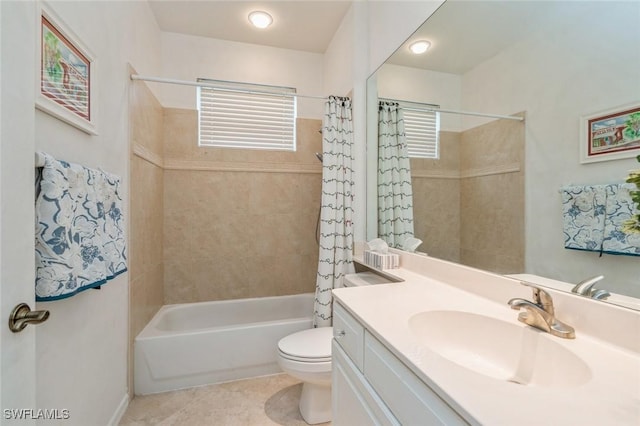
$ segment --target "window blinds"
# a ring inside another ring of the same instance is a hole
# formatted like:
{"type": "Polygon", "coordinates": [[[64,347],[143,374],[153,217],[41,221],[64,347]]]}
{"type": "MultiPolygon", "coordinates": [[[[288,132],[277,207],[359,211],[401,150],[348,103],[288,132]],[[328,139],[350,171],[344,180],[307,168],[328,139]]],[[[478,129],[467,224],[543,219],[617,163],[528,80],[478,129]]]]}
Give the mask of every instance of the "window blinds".
{"type": "Polygon", "coordinates": [[[268,86],[198,79],[199,82],[214,83],[220,87],[198,87],[199,146],[295,151],[296,147],[295,135],[296,105],[295,89],[291,88],[268,86]]]}
{"type": "Polygon", "coordinates": [[[409,157],[416,158],[424,158],[439,159],[439,114],[438,112],[408,108],[403,108],[404,117],[405,133],[409,157]]]}

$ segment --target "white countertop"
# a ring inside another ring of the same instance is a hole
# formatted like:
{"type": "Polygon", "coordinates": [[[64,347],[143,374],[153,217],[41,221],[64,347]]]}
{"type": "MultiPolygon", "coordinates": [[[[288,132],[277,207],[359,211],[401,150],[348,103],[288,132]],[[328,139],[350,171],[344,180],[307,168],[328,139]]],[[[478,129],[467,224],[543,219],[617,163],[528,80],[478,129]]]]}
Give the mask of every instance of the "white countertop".
{"type": "MultiPolygon", "coordinates": [[[[338,289],[333,291],[336,300],[364,324],[368,331],[380,340],[422,380],[471,423],[496,425],[640,425],[640,353],[621,347],[588,334],[570,322],[564,321],[576,328],[576,338],[572,340],[543,335],[579,356],[588,366],[592,374],[591,379],[581,386],[566,388],[551,388],[516,384],[488,377],[461,367],[427,349],[411,332],[408,325],[410,317],[420,312],[440,310],[455,310],[485,315],[513,323],[522,327],[529,327],[517,321],[518,312],[509,308],[506,298],[502,303],[467,291],[401,267],[388,272],[404,280],[404,282],[338,289]]],[[[636,333],[640,318],[640,312],[628,311],[634,324],[609,324],[613,328],[627,327],[630,339],[640,339],[636,333]]],[[[515,282],[513,297],[522,297],[521,286],[515,282]]],[[[563,312],[556,308],[556,316],[563,321],[563,312]]],[[[576,318],[586,313],[570,314],[568,318],[576,318]]],[[[585,303],[586,311],[595,304],[585,303]]]]}

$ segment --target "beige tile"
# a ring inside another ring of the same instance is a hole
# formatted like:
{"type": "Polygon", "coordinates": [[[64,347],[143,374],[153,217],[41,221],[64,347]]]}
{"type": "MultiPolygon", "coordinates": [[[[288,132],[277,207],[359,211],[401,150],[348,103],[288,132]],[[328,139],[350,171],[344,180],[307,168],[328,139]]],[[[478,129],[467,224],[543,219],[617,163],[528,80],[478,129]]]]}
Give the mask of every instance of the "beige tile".
{"type": "Polygon", "coordinates": [[[259,287],[260,283],[252,280],[256,277],[247,274],[246,259],[242,258],[220,257],[194,258],[190,278],[195,290],[194,301],[201,301],[235,299],[241,298],[252,297],[252,292],[247,290],[247,286],[254,286],[259,287]]]}
{"type": "MultiPolygon", "coordinates": [[[[425,242],[419,249],[433,256],[499,272],[516,269],[524,264],[524,187],[523,172],[459,179],[413,178],[415,235],[425,242]]],[[[441,158],[437,160],[412,160],[412,167],[418,171],[458,171],[464,173],[474,170],[516,164],[524,164],[524,125],[506,120],[498,120],[458,134],[451,132],[440,132],[441,158]]]]}
{"type": "MultiPolygon", "coordinates": [[[[128,356],[129,366],[128,379],[129,387],[132,388],[132,358],[133,340],[164,302],[163,285],[163,184],[164,172],[157,166],[131,153],[130,166],[130,237],[128,250],[130,284],[129,317],[129,333],[128,356]]],[[[144,82],[136,82],[131,85],[129,103],[131,144],[139,144],[160,157],[163,153],[162,123],[163,115],[162,108],[144,82]]]]}
{"type": "Polygon", "coordinates": [[[164,170],[164,190],[163,195],[165,212],[170,212],[178,210],[193,210],[196,206],[199,189],[196,177],[198,172],[175,170],[164,170]]]}
{"type": "MultiPolygon", "coordinates": [[[[465,179],[462,184],[461,200],[462,220],[462,244],[464,255],[463,262],[469,262],[474,266],[499,272],[520,268],[524,263],[524,187],[521,173],[509,173],[465,179]]],[[[517,163],[523,164],[524,152],[524,128],[522,124],[503,120],[499,120],[463,133],[463,151],[466,157],[462,159],[463,167],[476,168],[495,166],[517,163]]]]}
{"type": "Polygon", "coordinates": [[[511,120],[496,120],[487,124],[463,132],[461,139],[461,167],[463,171],[468,169],[483,168],[489,166],[504,165],[522,161],[524,153],[524,123],[511,120]]]}
{"type": "Polygon", "coordinates": [[[120,424],[121,426],[144,425],[242,425],[266,425],[303,426],[307,425],[299,414],[298,407],[301,383],[285,374],[231,382],[154,395],[137,397],[132,400],[120,424]]]}
{"type": "Polygon", "coordinates": [[[155,153],[161,156],[163,151],[162,124],[162,120],[163,112],[160,104],[144,82],[135,82],[131,84],[129,101],[129,105],[131,129],[131,134],[133,142],[141,145],[155,153]]]}
{"type": "Polygon", "coordinates": [[[192,225],[193,213],[182,210],[173,210],[165,212],[163,231],[163,260],[166,262],[178,262],[182,260],[186,257],[192,257],[192,242],[191,238],[192,234],[191,229],[192,225]]]}
{"type": "Polygon", "coordinates": [[[198,140],[197,139],[198,132],[197,121],[197,111],[184,109],[164,108],[163,123],[164,154],[165,158],[186,159],[194,156],[197,151],[198,140]]]}
{"type": "MultiPolygon", "coordinates": [[[[316,264],[310,272],[306,267],[312,257],[317,264],[317,247],[315,241],[315,224],[320,202],[321,174],[165,170],[163,180],[164,189],[163,244],[165,266],[164,277],[165,301],[172,303],[287,294],[307,291],[315,286],[316,264]]],[[[288,163],[320,165],[314,153],[321,151],[320,120],[298,119],[297,124],[297,152],[276,152],[207,148],[197,147],[197,112],[192,110],[164,109],[164,150],[166,158],[189,160],[253,163],[288,163]]],[[[156,242],[153,238],[146,236],[146,240],[156,242]]]]}
{"type": "Polygon", "coordinates": [[[195,279],[192,259],[174,261],[170,259],[165,261],[164,266],[164,304],[189,303],[198,301],[196,292],[195,279]]]}

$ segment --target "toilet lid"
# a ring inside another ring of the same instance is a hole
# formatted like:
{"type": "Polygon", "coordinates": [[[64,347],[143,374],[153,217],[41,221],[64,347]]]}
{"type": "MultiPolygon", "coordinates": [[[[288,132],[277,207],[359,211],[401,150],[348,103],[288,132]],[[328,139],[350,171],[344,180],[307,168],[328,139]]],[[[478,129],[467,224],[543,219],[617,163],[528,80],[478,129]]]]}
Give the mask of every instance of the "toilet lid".
{"type": "Polygon", "coordinates": [[[333,331],[332,327],[321,327],[309,329],[294,333],[281,339],[278,344],[278,348],[282,353],[291,357],[313,360],[319,360],[330,359],[331,355],[331,343],[333,335],[333,331]]]}

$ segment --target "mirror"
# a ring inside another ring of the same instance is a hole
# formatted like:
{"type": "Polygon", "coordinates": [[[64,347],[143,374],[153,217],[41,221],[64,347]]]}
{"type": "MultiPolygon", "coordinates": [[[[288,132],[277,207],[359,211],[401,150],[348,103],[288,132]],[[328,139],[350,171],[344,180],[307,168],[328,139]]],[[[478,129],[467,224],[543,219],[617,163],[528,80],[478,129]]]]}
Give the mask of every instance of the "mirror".
{"type": "MultiPolygon", "coordinates": [[[[580,163],[580,144],[585,142],[580,130],[581,117],[625,105],[640,104],[640,28],[637,24],[640,8],[637,2],[446,1],[368,80],[367,175],[367,239],[377,237],[377,130],[379,98],[438,105],[439,109],[524,117],[524,121],[440,112],[438,159],[411,158],[414,234],[424,242],[417,250],[432,256],[503,274],[531,274],[573,284],[591,276],[602,275],[606,278],[595,286],[617,294],[632,305],[640,306],[640,270],[637,257],[602,255],[563,248],[561,188],[567,185],[621,183],[637,164],[633,158],[587,163],[580,163]],[[412,55],[407,47],[416,40],[430,40],[431,48],[423,55],[412,55]]],[[[573,286],[547,280],[543,284],[569,290],[573,286]]]]}

